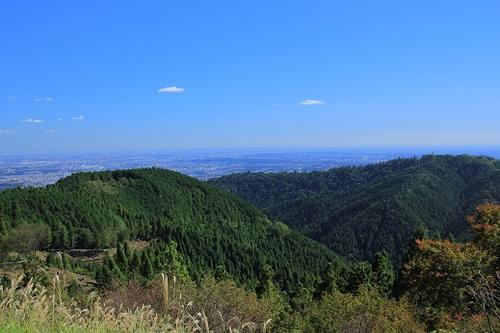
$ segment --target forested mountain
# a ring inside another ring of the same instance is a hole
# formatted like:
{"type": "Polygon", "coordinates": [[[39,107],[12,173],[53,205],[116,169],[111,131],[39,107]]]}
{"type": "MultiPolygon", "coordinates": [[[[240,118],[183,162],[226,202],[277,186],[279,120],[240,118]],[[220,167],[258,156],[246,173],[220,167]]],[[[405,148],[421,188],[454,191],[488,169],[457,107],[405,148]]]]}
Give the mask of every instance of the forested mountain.
{"type": "Polygon", "coordinates": [[[36,223],[49,225],[50,233],[46,246],[57,249],[113,247],[127,240],[153,240],[152,250],[144,253],[137,261],[142,261],[147,274],[158,272],[164,263],[160,262],[172,243],[176,245],[192,278],[196,279],[208,273],[218,274],[223,273],[238,281],[255,286],[264,266],[273,268],[277,282],[283,287],[301,282],[313,281],[326,268],[329,263],[338,259],[330,250],[292,230],[282,223],[273,222],[251,205],[213,186],[175,172],[159,169],[139,169],[135,170],[75,174],[45,188],[30,188],[7,190],[0,194],[0,236],[21,225],[36,223]]]}
{"type": "Polygon", "coordinates": [[[467,237],[466,214],[471,213],[474,207],[480,203],[500,201],[500,161],[486,157],[458,156],[439,156],[430,155],[420,158],[400,159],[362,167],[343,167],[322,172],[302,173],[246,173],[229,175],[210,181],[215,185],[228,190],[262,209],[268,216],[281,221],[329,247],[334,251],[350,259],[372,259],[376,252],[385,249],[396,263],[400,263],[406,247],[417,225],[424,225],[432,232],[438,232],[443,238],[451,234],[458,238],[467,237]]]}
{"type": "Polygon", "coordinates": [[[280,207],[292,216],[306,205],[311,209],[302,215],[318,216],[314,209],[322,208],[325,213],[342,212],[332,217],[342,216],[344,229],[328,228],[319,224],[302,226],[308,233],[321,226],[326,236],[342,238],[338,231],[352,234],[354,250],[370,252],[405,239],[405,233],[412,233],[401,269],[396,272],[386,251],[376,252],[370,262],[345,263],[327,248],[281,223],[272,221],[250,204],[207,183],[168,170],[148,169],[76,174],[47,187],[7,190],[0,194],[0,328],[20,327],[18,331],[48,331],[81,325],[81,331],[122,331],[125,326],[134,331],[155,332],[174,326],[185,332],[198,332],[202,322],[206,332],[303,332],[427,332],[445,329],[449,332],[497,332],[500,324],[498,305],[500,285],[499,261],[500,205],[485,204],[474,208],[467,220],[471,238],[465,242],[441,240],[416,224],[421,223],[438,230],[464,234],[467,226],[460,215],[479,202],[498,199],[498,161],[486,158],[428,156],[421,159],[398,160],[362,168],[346,168],[311,174],[289,174],[273,175],[235,175],[235,179],[261,178],[262,182],[255,187],[254,200],[266,183],[275,195],[273,205],[297,191],[303,196],[280,207]],[[342,209],[327,210],[330,198],[342,209]],[[88,309],[75,308],[75,304],[84,304],[88,309]],[[97,248],[109,248],[101,253],[97,248]]]}

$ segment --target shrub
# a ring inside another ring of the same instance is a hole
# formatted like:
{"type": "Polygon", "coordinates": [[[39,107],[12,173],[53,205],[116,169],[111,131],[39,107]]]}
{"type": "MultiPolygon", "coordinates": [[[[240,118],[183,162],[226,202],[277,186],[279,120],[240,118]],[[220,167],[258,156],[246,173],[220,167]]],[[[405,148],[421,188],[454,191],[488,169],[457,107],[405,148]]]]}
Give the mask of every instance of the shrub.
{"type": "Polygon", "coordinates": [[[398,301],[386,298],[378,289],[365,285],[360,287],[356,294],[342,293],[339,291],[334,291],[324,294],[321,301],[313,305],[306,314],[308,318],[308,326],[305,331],[309,332],[368,333],[401,333],[399,332],[411,333],[424,332],[423,326],[415,320],[412,309],[408,303],[404,300],[398,301]]]}

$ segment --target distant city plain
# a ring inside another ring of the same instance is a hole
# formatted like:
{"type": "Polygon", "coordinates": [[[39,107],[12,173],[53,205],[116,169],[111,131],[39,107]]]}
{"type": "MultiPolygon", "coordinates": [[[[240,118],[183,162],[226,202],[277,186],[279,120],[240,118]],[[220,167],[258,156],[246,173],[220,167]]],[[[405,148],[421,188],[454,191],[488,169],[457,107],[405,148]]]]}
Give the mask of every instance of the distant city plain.
{"type": "Polygon", "coordinates": [[[199,149],[141,152],[74,153],[70,154],[59,153],[45,154],[0,155],[0,191],[8,188],[46,185],[77,172],[153,167],[170,169],[204,180],[233,173],[246,172],[300,172],[319,171],[342,166],[358,166],[381,162],[397,158],[417,157],[427,154],[450,154],[457,155],[461,154],[482,155],[500,159],[500,147],[483,148],[465,147],[448,148],[350,149],[315,149],[311,148],[293,149],[199,149]]]}

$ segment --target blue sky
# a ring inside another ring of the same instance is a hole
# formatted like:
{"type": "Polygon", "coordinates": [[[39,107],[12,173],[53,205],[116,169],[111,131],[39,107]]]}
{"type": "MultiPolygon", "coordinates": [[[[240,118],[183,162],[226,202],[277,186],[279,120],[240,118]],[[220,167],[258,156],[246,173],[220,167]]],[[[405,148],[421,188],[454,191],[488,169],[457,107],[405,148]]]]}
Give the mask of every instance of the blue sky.
{"type": "Polygon", "coordinates": [[[1,1],[0,9],[0,152],[106,150],[223,147],[322,147],[500,145],[500,1],[228,1],[1,1]]]}

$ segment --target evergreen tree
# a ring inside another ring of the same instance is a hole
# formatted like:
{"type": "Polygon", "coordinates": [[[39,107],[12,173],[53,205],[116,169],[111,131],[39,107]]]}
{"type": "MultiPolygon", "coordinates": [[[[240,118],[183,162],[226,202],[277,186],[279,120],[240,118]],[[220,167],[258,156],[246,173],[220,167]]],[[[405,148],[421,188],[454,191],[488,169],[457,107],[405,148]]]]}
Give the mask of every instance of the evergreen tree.
{"type": "MultiPolygon", "coordinates": [[[[165,259],[165,264],[159,263],[158,267],[163,267],[166,272],[167,273],[172,276],[175,276],[180,279],[188,279],[189,275],[187,267],[185,264],[181,254],[177,251],[177,245],[173,240],[167,244],[166,248],[163,252],[165,259]]],[[[159,259],[161,257],[156,257],[159,259]]]]}
{"type": "Polygon", "coordinates": [[[429,238],[429,234],[428,230],[424,225],[420,224],[418,224],[413,233],[413,235],[412,239],[407,247],[407,249],[404,256],[404,262],[406,262],[418,252],[418,250],[417,241],[429,238]]]}
{"type": "Polygon", "coordinates": [[[0,237],[7,234],[8,229],[7,227],[7,223],[5,219],[1,217],[0,218],[0,237]]]}
{"type": "Polygon", "coordinates": [[[343,290],[347,287],[348,283],[346,275],[347,273],[346,268],[338,263],[331,263],[323,273],[321,277],[321,280],[318,286],[317,290],[318,298],[321,293],[327,292],[331,292],[335,290],[343,290]]]}
{"type": "Polygon", "coordinates": [[[127,260],[127,262],[128,260],[129,262],[132,257],[132,253],[129,246],[129,242],[124,242],[123,246],[124,248],[124,253],[127,260]]]}
{"type": "Polygon", "coordinates": [[[349,277],[349,284],[348,289],[351,291],[356,291],[361,285],[370,284],[372,283],[372,275],[373,277],[371,265],[368,262],[364,261],[362,262],[358,262],[353,265],[350,272],[349,277]]]}
{"type": "Polygon", "coordinates": [[[114,276],[120,279],[124,279],[124,275],[123,274],[113,257],[107,257],[105,260],[105,265],[111,273],[114,276]]]}
{"type": "Polygon", "coordinates": [[[52,225],[52,247],[58,249],[65,249],[69,247],[70,245],[70,240],[68,232],[66,227],[60,222],[57,222],[52,225]]]}
{"type": "Polygon", "coordinates": [[[220,265],[218,265],[215,269],[214,275],[216,280],[219,281],[230,280],[231,278],[231,276],[227,271],[224,266],[220,265]]]}
{"type": "Polygon", "coordinates": [[[390,293],[393,287],[395,279],[395,273],[389,256],[386,251],[381,251],[376,253],[374,262],[372,264],[373,282],[385,293],[390,293]]]}
{"type": "Polygon", "coordinates": [[[12,217],[14,224],[13,222],[13,226],[16,226],[20,224],[22,219],[23,219],[23,215],[22,210],[20,206],[18,201],[14,201],[16,202],[13,202],[13,213],[12,217]]]}
{"type": "Polygon", "coordinates": [[[130,262],[129,269],[132,271],[141,271],[142,267],[142,263],[141,256],[138,250],[135,250],[133,254],[130,262]]]}
{"type": "Polygon", "coordinates": [[[125,252],[123,243],[119,242],[117,245],[116,261],[122,272],[127,272],[129,267],[128,258],[125,252]]]}
{"type": "Polygon", "coordinates": [[[147,255],[146,251],[143,251],[143,254],[141,259],[142,263],[142,266],[141,273],[144,277],[149,278],[150,278],[154,275],[154,271],[150,257],[147,255]]]}
{"type": "Polygon", "coordinates": [[[112,274],[108,267],[106,265],[102,265],[101,267],[97,269],[95,277],[97,285],[101,288],[106,289],[110,287],[112,283],[112,274]]]}
{"type": "Polygon", "coordinates": [[[267,264],[265,264],[262,268],[260,274],[259,280],[259,284],[256,290],[256,291],[258,295],[262,295],[276,287],[273,281],[274,277],[274,273],[271,266],[267,264]]]}

